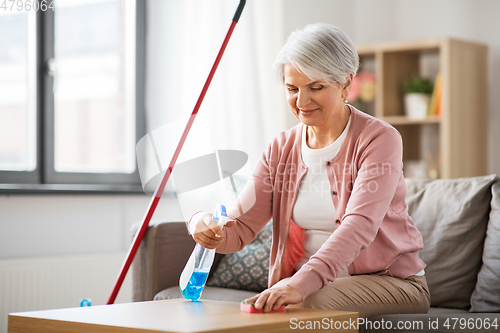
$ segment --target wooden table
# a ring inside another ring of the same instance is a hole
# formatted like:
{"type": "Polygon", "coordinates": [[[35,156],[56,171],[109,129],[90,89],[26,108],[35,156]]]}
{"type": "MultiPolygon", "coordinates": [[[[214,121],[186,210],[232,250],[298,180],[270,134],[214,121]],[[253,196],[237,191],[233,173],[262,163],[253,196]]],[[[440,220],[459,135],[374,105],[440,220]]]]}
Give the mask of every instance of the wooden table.
{"type": "Polygon", "coordinates": [[[314,332],[312,328],[316,325],[317,331],[324,332],[333,329],[337,332],[358,332],[356,325],[358,314],[354,312],[297,308],[287,308],[287,312],[281,313],[251,314],[240,312],[239,303],[232,302],[210,301],[192,302],[181,299],[131,303],[39,311],[16,313],[9,314],[8,325],[8,333],[28,332],[32,333],[71,332],[76,333],[83,332],[110,333],[125,332],[129,333],[134,332],[238,332],[287,332],[303,330],[314,332]]]}

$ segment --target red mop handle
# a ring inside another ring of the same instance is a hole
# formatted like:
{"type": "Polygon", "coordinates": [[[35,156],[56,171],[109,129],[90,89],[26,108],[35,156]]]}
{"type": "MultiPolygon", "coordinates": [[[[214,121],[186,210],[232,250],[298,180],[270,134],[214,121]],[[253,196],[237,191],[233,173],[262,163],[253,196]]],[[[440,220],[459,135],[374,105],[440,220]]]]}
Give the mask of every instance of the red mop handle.
{"type": "Polygon", "coordinates": [[[245,0],[240,0],[239,4],[229,29],[207,79],[184,131],[168,167],[162,179],[162,180],[150,202],[149,206],[139,230],[136,234],[133,241],[115,284],[111,294],[108,299],[107,304],[113,304],[119,291],[130,266],[133,260],[141,242],[146,232],[150,221],[159,202],[177,159],[191,127],[197,114],[203,100],[217,68],[233,31],[239,19],[246,2],[245,0]]]}

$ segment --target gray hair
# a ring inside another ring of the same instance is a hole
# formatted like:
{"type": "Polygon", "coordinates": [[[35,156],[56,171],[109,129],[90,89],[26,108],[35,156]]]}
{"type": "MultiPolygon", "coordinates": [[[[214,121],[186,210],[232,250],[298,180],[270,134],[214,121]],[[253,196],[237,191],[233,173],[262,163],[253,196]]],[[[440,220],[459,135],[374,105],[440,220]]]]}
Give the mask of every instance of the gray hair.
{"type": "Polygon", "coordinates": [[[353,43],[345,33],[334,25],[323,23],[308,24],[303,30],[294,31],[289,37],[279,53],[273,67],[274,76],[283,83],[284,77],[284,64],[290,64],[310,78],[345,84],[350,73],[355,76],[359,67],[359,57],[353,43]]]}

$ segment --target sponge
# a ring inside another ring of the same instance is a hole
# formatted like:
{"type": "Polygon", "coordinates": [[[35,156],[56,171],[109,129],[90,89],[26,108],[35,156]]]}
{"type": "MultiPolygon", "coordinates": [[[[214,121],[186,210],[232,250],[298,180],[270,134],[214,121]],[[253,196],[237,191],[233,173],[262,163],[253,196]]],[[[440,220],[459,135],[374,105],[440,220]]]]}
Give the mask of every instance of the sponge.
{"type": "MultiPolygon", "coordinates": [[[[263,309],[258,310],[258,309],[255,308],[255,303],[245,303],[243,300],[240,304],[240,309],[242,312],[251,313],[262,313],[264,312],[263,309]]],[[[272,310],[269,312],[286,312],[286,308],[285,305],[281,305],[277,310],[272,310]]]]}

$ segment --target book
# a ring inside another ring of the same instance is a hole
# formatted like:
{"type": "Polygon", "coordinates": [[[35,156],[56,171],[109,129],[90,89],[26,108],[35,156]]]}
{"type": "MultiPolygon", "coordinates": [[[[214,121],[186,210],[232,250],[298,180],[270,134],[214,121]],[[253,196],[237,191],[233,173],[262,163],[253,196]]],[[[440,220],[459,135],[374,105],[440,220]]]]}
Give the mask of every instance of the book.
{"type": "Polygon", "coordinates": [[[435,79],[433,92],[432,95],[430,105],[428,111],[428,115],[431,116],[437,116],[441,115],[441,103],[442,97],[441,99],[442,91],[442,77],[440,72],[438,72],[435,79]]]}

